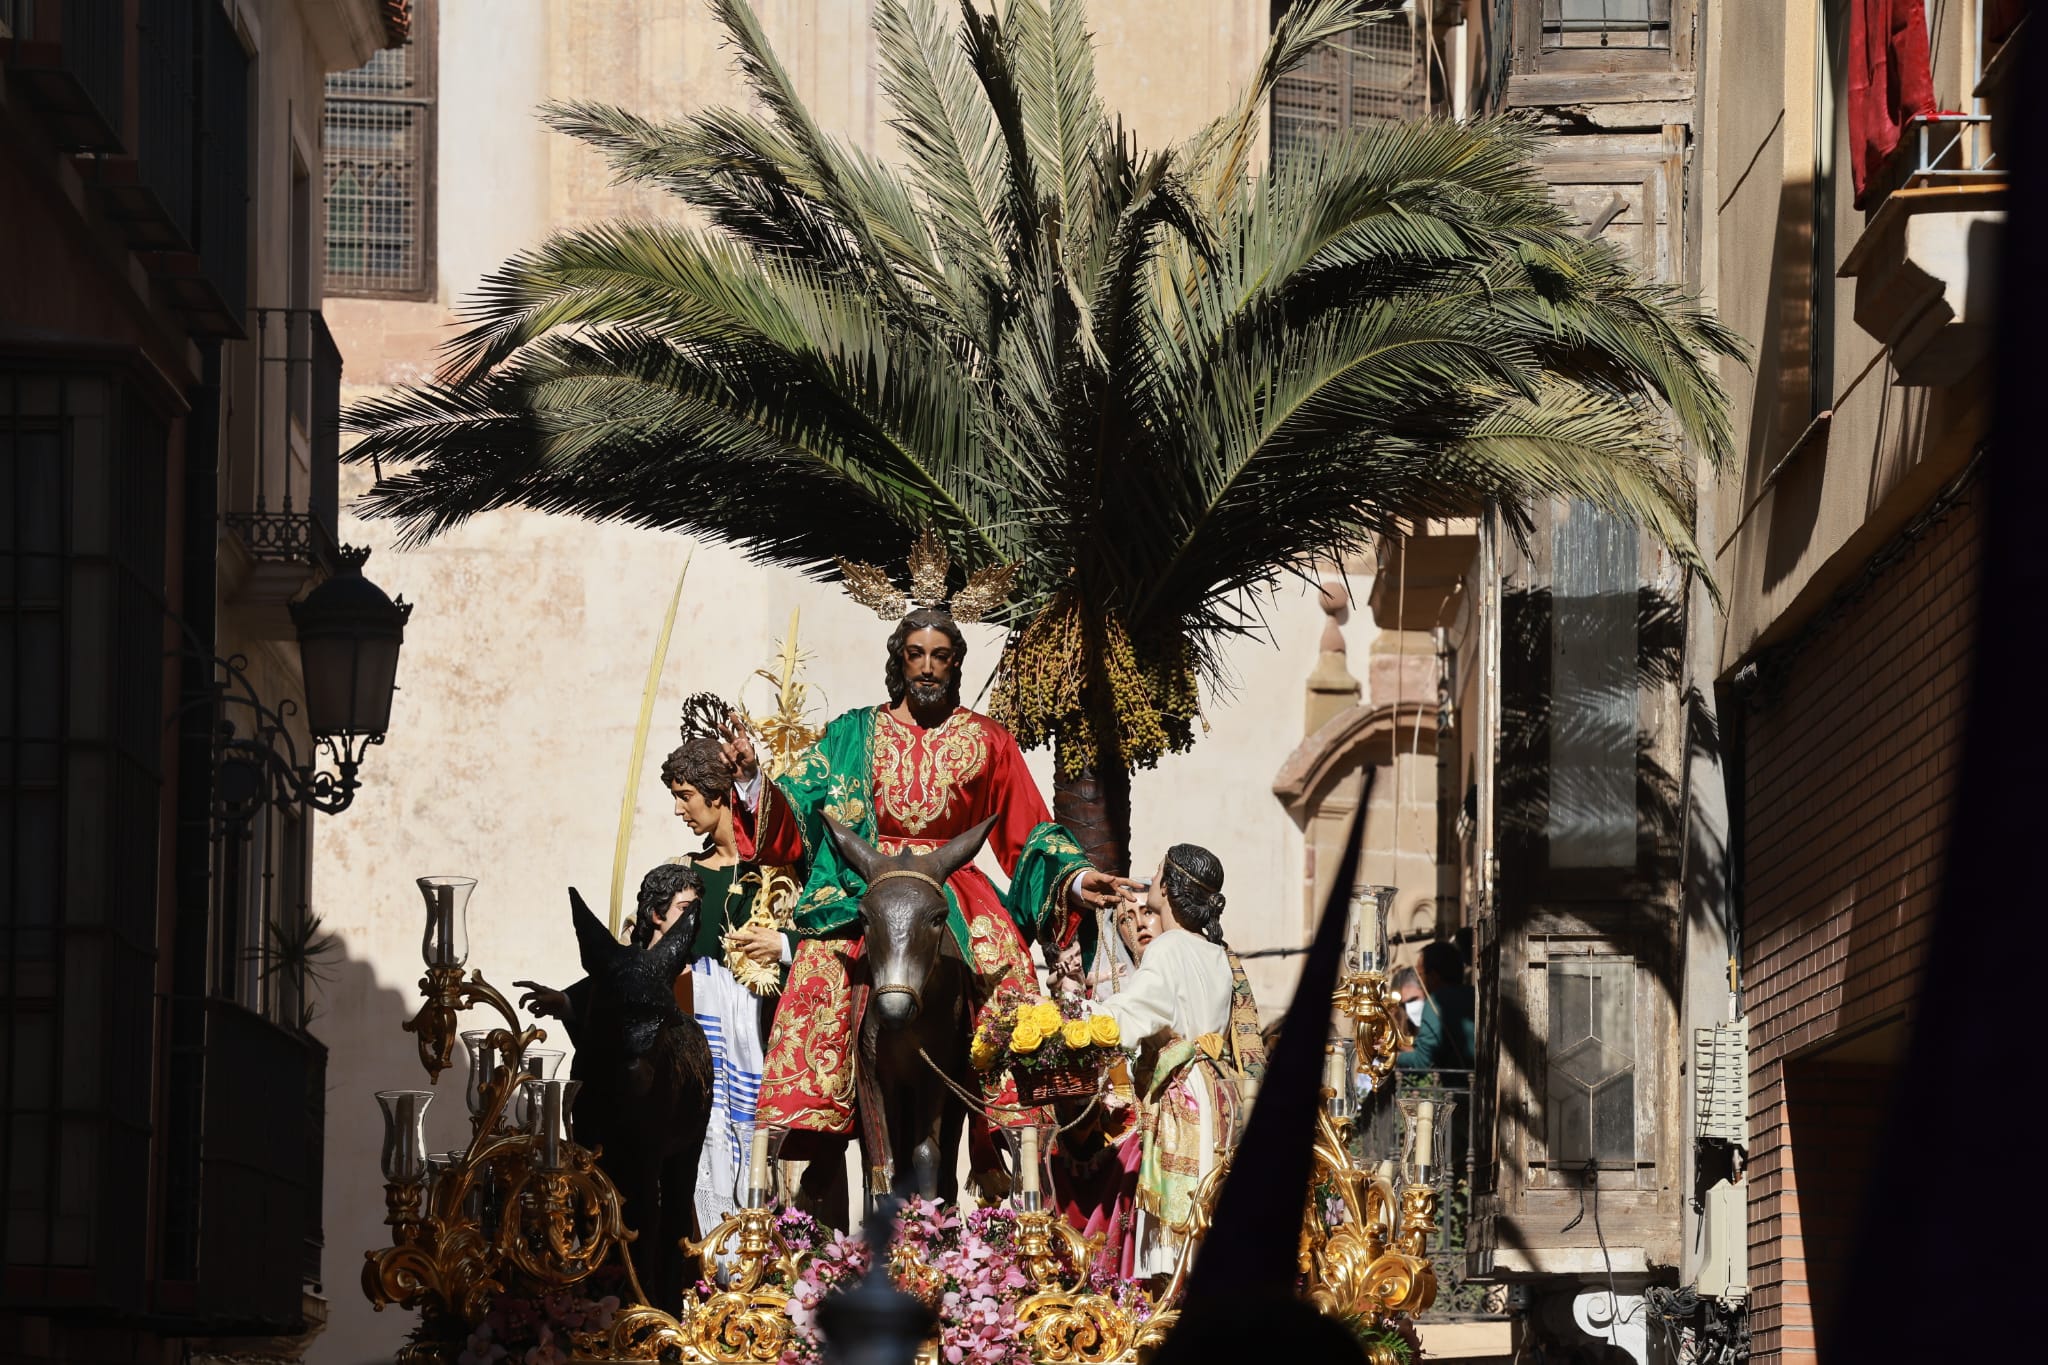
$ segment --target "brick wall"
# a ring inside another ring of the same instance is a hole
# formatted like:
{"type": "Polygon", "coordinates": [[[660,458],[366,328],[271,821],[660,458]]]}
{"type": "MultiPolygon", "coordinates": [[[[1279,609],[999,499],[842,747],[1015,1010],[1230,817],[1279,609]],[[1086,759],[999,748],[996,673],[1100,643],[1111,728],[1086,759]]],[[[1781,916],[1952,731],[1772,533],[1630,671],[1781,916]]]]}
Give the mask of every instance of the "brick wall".
{"type": "Polygon", "coordinates": [[[1909,1009],[1938,891],[1950,789],[1959,755],[1973,612],[1978,530],[1971,493],[1911,543],[1842,615],[1808,638],[1779,684],[1767,684],[1746,717],[1742,972],[1751,1032],[1750,1280],[1756,1360],[1791,1365],[1823,1359],[1824,1343],[1815,1332],[1842,1249],[1855,1230],[1840,1220],[1855,1204],[1889,1073],[1882,1044],[1909,1009]]]}

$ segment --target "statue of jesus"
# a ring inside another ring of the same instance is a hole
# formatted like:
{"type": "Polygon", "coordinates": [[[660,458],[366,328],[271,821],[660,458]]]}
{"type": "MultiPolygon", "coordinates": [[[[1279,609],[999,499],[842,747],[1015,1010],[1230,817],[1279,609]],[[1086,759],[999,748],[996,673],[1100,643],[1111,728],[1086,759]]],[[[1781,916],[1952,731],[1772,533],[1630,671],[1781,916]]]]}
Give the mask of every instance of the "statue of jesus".
{"type": "MultiPolygon", "coordinates": [[[[972,863],[947,880],[951,930],[982,988],[975,1023],[1004,986],[1035,994],[1037,983],[1028,949],[1032,940],[1057,947],[1072,943],[1095,907],[1112,905],[1131,883],[1091,867],[1073,835],[1053,822],[1014,739],[1004,727],[960,704],[961,670],[968,648],[954,616],[942,606],[922,605],[902,616],[887,643],[887,703],[838,715],[786,776],[761,784],[751,745],[737,740],[727,748],[744,804],[752,807],[751,833],[761,862],[810,867],[794,916],[798,943],[773,1025],[760,1090],[758,1121],[794,1130],[784,1153],[837,1167],[855,1123],[856,991],[849,969],[861,956],[859,905],[865,886],[824,832],[827,815],[888,853],[934,848],[993,816],[988,845],[1011,881],[1003,893],[972,863]]],[[[996,1164],[985,1124],[969,1122],[973,1170],[986,1189],[996,1164]]],[[[1001,1077],[985,1088],[988,1102],[1014,1104],[1014,1085],[1001,1077]]]]}

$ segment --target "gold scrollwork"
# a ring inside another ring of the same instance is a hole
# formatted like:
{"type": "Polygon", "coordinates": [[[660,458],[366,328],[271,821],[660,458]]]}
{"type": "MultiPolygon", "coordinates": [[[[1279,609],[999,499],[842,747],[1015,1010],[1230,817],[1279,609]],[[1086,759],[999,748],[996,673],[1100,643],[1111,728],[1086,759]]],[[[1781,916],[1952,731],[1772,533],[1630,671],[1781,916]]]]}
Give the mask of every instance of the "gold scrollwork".
{"type": "Polygon", "coordinates": [[[1053,1291],[1031,1295],[1018,1307],[1018,1322],[1027,1335],[1033,1358],[1048,1365],[1096,1365],[1126,1359],[1141,1325],[1130,1312],[1107,1296],[1053,1291]]]}

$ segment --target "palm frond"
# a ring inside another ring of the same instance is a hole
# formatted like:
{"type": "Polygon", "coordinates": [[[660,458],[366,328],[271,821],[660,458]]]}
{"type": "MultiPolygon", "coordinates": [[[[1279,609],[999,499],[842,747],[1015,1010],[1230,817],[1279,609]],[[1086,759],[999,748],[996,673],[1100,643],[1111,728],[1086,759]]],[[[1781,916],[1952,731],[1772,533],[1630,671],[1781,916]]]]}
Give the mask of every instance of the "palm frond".
{"type": "Polygon", "coordinates": [[[1050,196],[1060,224],[1071,225],[1079,218],[1095,172],[1095,152],[1104,135],[1105,120],[1096,87],[1094,57],[1083,0],[1012,0],[1006,14],[1013,66],[1018,70],[1022,126],[1034,165],[1039,169],[1043,192],[1050,196]]]}
{"type": "Polygon", "coordinates": [[[1147,151],[1102,109],[1082,0],[962,0],[958,23],[941,24],[938,0],[878,0],[882,81],[909,165],[901,169],[820,131],[743,0],[713,0],[759,110],[711,109],[662,123],[596,103],[550,106],[549,123],[601,151],[619,176],[670,192],[698,223],[614,222],[561,232],[507,262],[465,303],[439,379],[356,405],[350,458],[386,467],[361,507],[419,541],[493,509],[513,506],[684,532],[828,579],[846,562],[888,563],[928,527],[967,572],[1018,565],[996,702],[1023,738],[1057,742],[1063,763],[1143,764],[1193,741],[1197,676],[1220,682],[1222,640],[1260,630],[1260,590],[1414,521],[1496,507],[1517,527],[1543,498],[1582,500],[1643,527],[1704,576],[1686,468],[1691,449],[1720,459],[1732,437],[1716,361],[1743,350],[1734,334],[1678,291],[1648,282],[1607,245],[1583,239],[1534,168],[1539,131],[1514,119],[1360,129],[1254,175],[1262,108],[1278,80],[1323,44],[1392,7],[1389,0],[1307,0],[1290,6],[1238,104],[1178,148],[1147,151]]]}
{"type": "Polygon", "coordinates": [[[1020,231],[1007,183],[1006,153],[993,114],[961,44],[939,20],[934,0],[880,0],[874,14],[881,61],[881,85],[898,110],[892,122],[909,152],[913,178],[923,192],[941,250],[970,271],[999,279],[1020,244],[1020,231]]]}

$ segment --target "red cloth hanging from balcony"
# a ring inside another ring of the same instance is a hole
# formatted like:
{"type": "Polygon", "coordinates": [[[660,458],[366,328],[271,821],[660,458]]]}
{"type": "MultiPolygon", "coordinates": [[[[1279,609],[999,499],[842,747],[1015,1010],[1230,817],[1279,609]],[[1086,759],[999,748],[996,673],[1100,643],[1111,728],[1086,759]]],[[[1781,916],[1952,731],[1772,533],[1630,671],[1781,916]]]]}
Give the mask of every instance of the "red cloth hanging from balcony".
{"type": "Polygon", "coordinates": [[[1878,179],[1901,140],[1910,118],[1935,111],[1924,0],[1850,0],[1846,69],[1847,115],[1856,206],[1863,208],[1873,180],[1878,179]]]}

